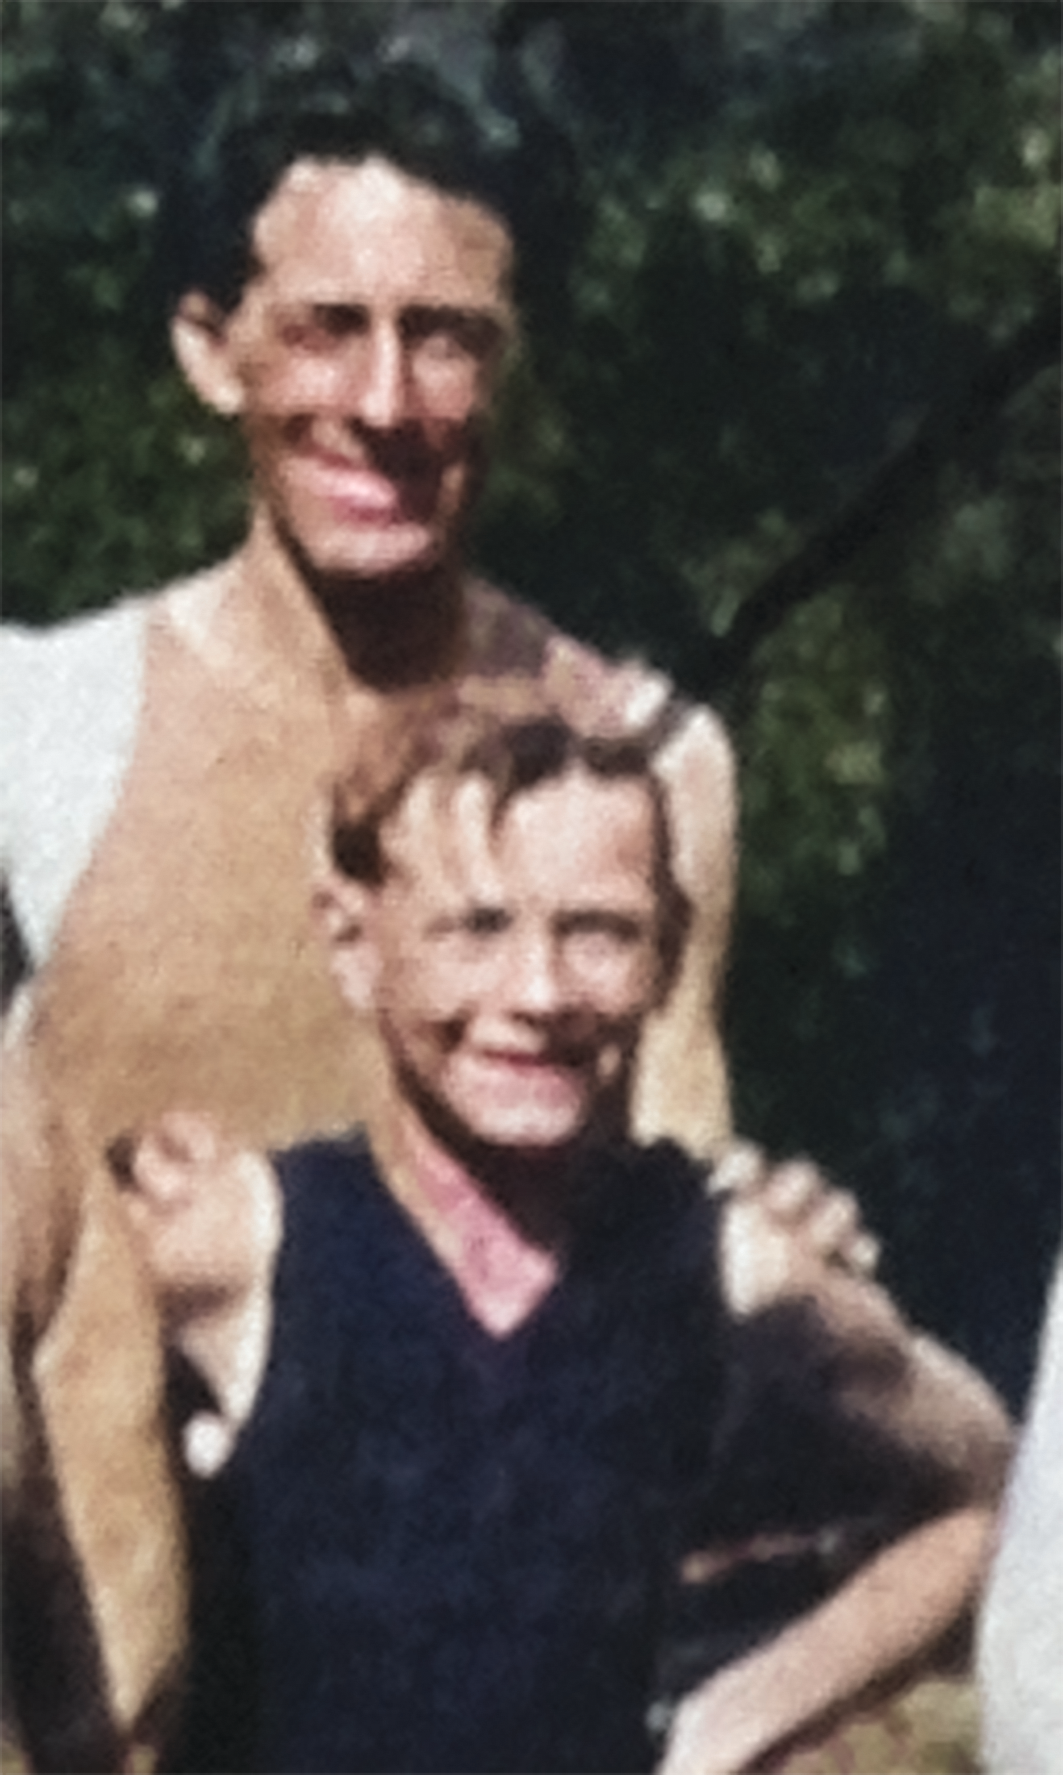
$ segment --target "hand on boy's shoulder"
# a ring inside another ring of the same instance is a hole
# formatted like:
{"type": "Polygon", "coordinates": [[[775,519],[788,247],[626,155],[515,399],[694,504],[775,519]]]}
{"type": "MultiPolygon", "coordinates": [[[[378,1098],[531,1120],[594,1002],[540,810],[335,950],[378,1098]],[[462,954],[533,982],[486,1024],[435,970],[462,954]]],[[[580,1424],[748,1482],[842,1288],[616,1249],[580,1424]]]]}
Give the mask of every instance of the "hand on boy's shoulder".
{"type": "Polygon", "coordinates": [[[710,1190],[722,1198],[721,1267],[725,1294],[732,1311],[740,1318],[788,1300],[810,1297],[833,1305],[839,1314],[855,1299],[892,1320],[895,1314],[887,1295],[873,1280],[879,1245],[863,1224],[854,1196],[832,1185],[815,1164],[803,1158],[774,1163],[758,1148],[742,1141],[731,1146],[711,1175],[710,1190]]]}

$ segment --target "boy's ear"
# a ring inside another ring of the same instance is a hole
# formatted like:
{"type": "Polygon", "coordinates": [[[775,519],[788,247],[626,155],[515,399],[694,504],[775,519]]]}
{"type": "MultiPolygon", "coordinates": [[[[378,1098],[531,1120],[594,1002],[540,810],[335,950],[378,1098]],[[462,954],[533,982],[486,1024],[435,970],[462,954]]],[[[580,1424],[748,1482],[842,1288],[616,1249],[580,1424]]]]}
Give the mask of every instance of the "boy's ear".
{"type": "Polygon", "coordinates": [[[327,948],[330,969],[348,1006],[359,1013],[368,1013],[374,1009],[377,975],[377,958],[372,933],[372,890],[330,868],[319,880],[313,895],[313,917],[327,948]]]}
{"type": "Polygon", "coordinates": [[[186,380],[203,403],[223,417],[234,417],[243,410],[244,388],[235,363],[229,335],[228,317],[218,304],[201,291],[190,291],[181,297],[170,323],[172,348],[186,380]]]}

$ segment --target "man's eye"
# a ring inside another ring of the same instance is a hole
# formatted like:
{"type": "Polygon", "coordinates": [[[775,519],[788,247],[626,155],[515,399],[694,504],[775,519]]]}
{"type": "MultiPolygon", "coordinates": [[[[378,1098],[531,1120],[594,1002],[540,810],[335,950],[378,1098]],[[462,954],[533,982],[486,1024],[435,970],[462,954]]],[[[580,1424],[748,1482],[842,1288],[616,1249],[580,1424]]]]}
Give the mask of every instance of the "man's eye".
{"type": "Polygon", "coordinates": [[[353,305],[323,303],[291,311],[281,317],[281,333],[286,344],[309,351],[327,350],[365,332],[366,317],[363,310],[353,305]]]}
{"type": "Polygon", "coordinates": [[[492,318],[459,310],[445,310],[413,311],[404,318],[404,334],[407,344],[415,349],[420,359],[427,363],[479,363],[485,361],[497,344],[499,337],[499,327],[492,318]]]}

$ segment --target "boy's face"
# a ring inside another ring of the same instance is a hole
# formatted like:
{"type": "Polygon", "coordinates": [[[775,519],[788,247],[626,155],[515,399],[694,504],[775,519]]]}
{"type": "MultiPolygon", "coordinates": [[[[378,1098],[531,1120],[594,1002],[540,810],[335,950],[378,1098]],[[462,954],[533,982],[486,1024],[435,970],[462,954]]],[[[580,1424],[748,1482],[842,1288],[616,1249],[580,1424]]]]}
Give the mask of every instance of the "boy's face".
{"type": "Polygon", "coordinates": [[[430,777],[417,782],[385,835],[390,874],[372,900],[365,926],[373,976],[372,1000],[403,1096],[435,1124],[486,1145],[532,1154],[567,1148],[593,1126],[624,1083],[643,1019],[656,1000],[659,981],[658,905],[655,883],[656,822],[649,792],[637,779],[606,782],[579,768],[515,797],[492,832],[485,781],[469,776],[447,796],[430,777]]]}
{"type": "Polygon", "coordinates": [[[417,181],[378,158],[359,163],[295,162],[258,214],[252,235],[256,266],[233,313],[214,317],[209,384],[197,384],[206,399],[242,420],[251,451],[259,497],[283,543],[324,580],[374,580],[430,570],[452,553],[475,486],[483,423],[512,320],[508,289],[512,250],[506,227],[484,207],[417,181]]]}

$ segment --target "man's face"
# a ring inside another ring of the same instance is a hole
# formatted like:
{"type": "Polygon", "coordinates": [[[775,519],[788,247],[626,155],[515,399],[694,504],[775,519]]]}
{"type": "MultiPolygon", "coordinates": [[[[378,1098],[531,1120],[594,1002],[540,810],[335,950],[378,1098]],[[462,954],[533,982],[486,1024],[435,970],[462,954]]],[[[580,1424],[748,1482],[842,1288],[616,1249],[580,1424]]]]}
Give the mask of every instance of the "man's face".
{"type": "Polygon", "coordinates": [[[375,1006],[400,1085],[417,1107],[478,1142],[531,1154],[566,1148],[590,1129],[624,1082],[643,1018],[656,999],[659,971],[658,920],[654,864],[657,835],[650,795],[637,780],[606,782],[579,768],[514,798],[494,831],[490,830],[486,783],[470,776],[449,797],[429,778],[415,785],[386,837],[391,874],[374,898],[367,926],[376,964],[375,1006]]]}
{"type": "Polygon", "coordinates": [[[480,436],[512,321],[508,292],[512,245],[506,227],[484,207],[418,182],[378,158],[360,164],[302,161],[291,167],[256,219],[253,236],[255,269],[237,309],[223,320],[223,341],[253,462],[258,492],[281,538],[313,572],[327,579],[372,579],[431,570],[451,555],[474,488],[480,436]]]}

